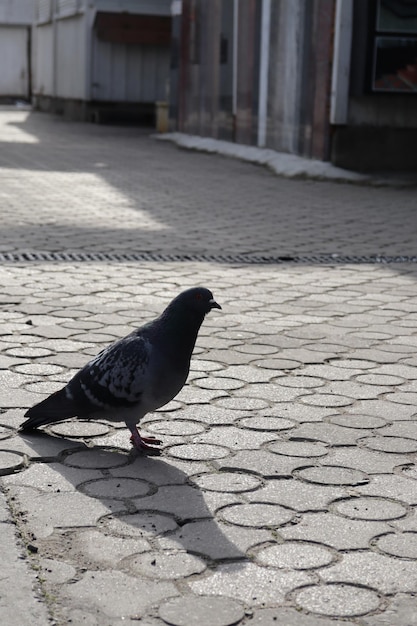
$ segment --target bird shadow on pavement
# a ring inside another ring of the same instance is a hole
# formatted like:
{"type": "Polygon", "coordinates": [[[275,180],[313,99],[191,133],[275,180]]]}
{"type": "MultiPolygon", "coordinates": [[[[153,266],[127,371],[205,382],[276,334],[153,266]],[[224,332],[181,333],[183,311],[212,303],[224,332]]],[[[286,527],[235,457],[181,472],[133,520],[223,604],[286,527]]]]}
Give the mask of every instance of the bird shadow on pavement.
{"type": "MultiPolygon", "coordinates": [[[[65,533],[70,536],[94,528],[105,537],[127,538],[138,541],[138,552],[145,552],[145,544],[158,551],[184,551],[211,561],[243,561],[247,556],[230,536],[234,531],[229,525],[215,519],[213,512],[228,503],[226,494],[206,494],[210,501],[206,502],[203,490],[169,459],[141,455],[136,452],[101,446],[88,447],[82,440],[75,441],[62,436],[56,436],[43,432],[19,433],[11,440],[21,441],[20,449],[29,460],[27,468],[9,478],[8,485],[14,493],[22,508],[26,510],[29,530],[34,536],[46,539],[52,535],[65,533]]],[[[230,504],[236,501],[229,493],[230,504]]]]}

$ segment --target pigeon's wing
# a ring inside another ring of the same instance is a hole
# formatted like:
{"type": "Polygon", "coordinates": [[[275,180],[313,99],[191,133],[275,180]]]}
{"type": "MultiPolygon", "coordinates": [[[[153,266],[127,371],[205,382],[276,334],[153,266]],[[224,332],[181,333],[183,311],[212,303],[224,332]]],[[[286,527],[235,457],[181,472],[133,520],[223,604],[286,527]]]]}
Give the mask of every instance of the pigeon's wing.
{"type": "Polygon", "coordinates": [[[68,384],[66,389],[67,395],[71,397],[79,408],[79,414],[87,415],[93,411],[108,410],[133,406],[139,403],[147,381],[148,368],[152,347],[148,340],[142,336],[133,333],[105,349],[87,364],[83,369],[78,372],[68,384]]]}

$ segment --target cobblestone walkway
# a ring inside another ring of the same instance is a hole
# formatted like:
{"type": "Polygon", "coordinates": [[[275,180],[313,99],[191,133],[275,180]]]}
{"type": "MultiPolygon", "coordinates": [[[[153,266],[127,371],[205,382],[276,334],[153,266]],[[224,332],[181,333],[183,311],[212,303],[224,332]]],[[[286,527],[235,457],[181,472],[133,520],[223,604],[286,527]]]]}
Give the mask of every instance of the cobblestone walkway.
{"type": "MultiPolygon", "coordinates": [[[[189,626],[417,626],[417,427],[415,422],[417,393],[417,267],[413,264],[316,266],[154,262],[140,263],[3,263],[0,267],[0,384],[0,470],[3,499],[0,503],[0,546],[4,546],[7,580],[0,580],[0,622],[14,624],[189,626]],[[200,333],[188,384],[172,403],[142,421],[143,432],[164,439],[162,457],[146,458],[131,450],[127,428],[104,421],[66,421],[32,435],[17,433],[25,408],[62,386],[79,367],[106,345],[157,314],[179,290],[198,284],[209,287],[224,309],[206,318],[200,333]]],[[[0,250],[164,251],[374,254],[416,254],[416,191],[281,180],[256,167],[216,157],[183,152],[151,140],[137,131],[70,124],[49,117],[2,111],[0,115],[0,195],[2,200],[0,250]]]]}

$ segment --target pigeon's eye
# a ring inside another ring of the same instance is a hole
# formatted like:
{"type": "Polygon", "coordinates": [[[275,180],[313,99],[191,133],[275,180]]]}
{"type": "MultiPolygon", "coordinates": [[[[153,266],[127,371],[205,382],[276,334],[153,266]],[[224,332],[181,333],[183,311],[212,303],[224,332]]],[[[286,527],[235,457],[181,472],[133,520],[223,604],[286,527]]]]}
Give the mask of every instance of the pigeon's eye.
{"type": "Polygon", "coordinates": [[[197,300],[201,300],[202,299],[202,295],[199,293],[197,293],[196,296],[195,296],[197,300]]]}

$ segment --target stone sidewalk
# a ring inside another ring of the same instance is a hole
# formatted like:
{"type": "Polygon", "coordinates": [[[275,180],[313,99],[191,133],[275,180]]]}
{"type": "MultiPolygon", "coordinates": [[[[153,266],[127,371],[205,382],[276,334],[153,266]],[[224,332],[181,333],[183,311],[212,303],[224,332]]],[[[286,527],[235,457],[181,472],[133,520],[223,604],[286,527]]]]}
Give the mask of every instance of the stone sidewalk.
{"type": "MultiPolygon", "coordinates": [[[[4,556],[0,590],[0,623],[8,624],[191,626],[354,626],[415,626],[417,622],[417,477],[416,378],[417,265],[411,264],[260,264],[175,262],[162,259],[139,263],[91,262],[1,262],[0,267],[0,382],[0,470],[3,495],[0,501],[0,542],[4,556]],[[18,433],[25,408],[62,386],[76,370],[104,346],[157,314],[177,292],[197,283],[211,288],[224,309],[207,316],[199,337],[188,384],[171,404],[143,420],[143,432],[163,438],[163,455],[147,459],[131,450],[127,428],[106,422],[67,421],[32,435],[18,433]]],[[[0,252],[39,251],[181,253],[302,255],[415,255],[416,191],[280,179],[255,166],[219,157],[180,151],[137,130],[72,124],[46,116],[0,111],[0,252]]]]}

